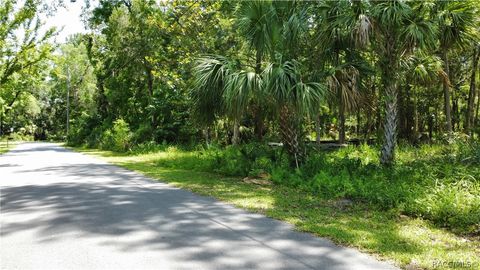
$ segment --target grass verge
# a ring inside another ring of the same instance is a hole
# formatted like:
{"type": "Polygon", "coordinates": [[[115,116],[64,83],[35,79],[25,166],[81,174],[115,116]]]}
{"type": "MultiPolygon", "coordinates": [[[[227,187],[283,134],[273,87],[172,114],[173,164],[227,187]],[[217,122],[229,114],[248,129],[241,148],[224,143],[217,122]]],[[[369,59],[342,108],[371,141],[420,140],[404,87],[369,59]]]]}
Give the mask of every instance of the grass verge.
{"type": "Polygon", "coordinates": [[[365,204],[356,203],[351,205],[344,206],[333,200],[323,200],[311,194],[303,192],[297,189],[280,185],[259,185],[245,182],[240,178],[198,171],[194,169],[185,169],[161,166],[166,162],[179,158],[183,155],[195,156],[188,153],[180,153],[176,154],[160,152],[146,154],[128,155],[93,149],[75,148],[75,150],[100,157],[112,163],[202,195],[210,196],[244,209],[294,224],[299,231],[309,232],[319,236],[328,238],[341,245],[354,247],[384,260],[390,261],[402,267],[410,269],[458,269],[459,265],[467,269],[480,269],[480,239],[476,237],[464,237],[434,226],[426,220],[400,215],[395,211],[383,211],[374,209],[365,204]]]}
{"type": "Polygon", "coordinates": [[[7,141],[0,141],[0,155],[7,152],[11,149],[15,147],[18,143],[19,142],[13,142],[11,141],[7,143],[7,141]]]}

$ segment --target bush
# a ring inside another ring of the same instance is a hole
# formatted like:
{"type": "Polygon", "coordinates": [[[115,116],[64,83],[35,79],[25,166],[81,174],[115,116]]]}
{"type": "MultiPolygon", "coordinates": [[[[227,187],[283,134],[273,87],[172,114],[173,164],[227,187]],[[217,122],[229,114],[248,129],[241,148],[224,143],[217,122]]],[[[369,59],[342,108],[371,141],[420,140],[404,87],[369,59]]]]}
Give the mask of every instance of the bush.
{"type": "Polygon", "coordinates": [[[130,149],[132,135],[128,124],[122,119],[117,119],[113,124],[113,128],[105,130],[102,134],[100,147],[105,150],[110,150],[120,152],[124,152],[130,149]]]}
{"type": "Polygon", "coordinates": [[[141,124],[138,128],[133,134],[132,137],[132,141],[136,143],[136,144],[140,144],[146,142],[152,142],[152,137],[153,131],[151,125],[148,123],[144,124],[141,124]]]}

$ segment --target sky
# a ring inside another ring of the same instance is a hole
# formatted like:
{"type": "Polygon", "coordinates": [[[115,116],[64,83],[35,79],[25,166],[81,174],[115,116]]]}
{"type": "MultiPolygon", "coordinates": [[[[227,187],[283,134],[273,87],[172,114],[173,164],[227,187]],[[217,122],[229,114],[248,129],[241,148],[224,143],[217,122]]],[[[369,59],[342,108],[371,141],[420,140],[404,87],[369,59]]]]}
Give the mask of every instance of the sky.
{"type": "Polygon", "coordinates": [[[82,6],[84,1],[77,1],[73,3],[70,1],[64,1],[66,7],[59,7],[57,11],[54,16],[43,18],[45,24],[44,28],[48,29],[54,26],[59,30],[63,28],[56,38],[57,42],[65,42],[67,37],[75,33],[86,32],[83,23],[81,19],[82,6]]]}

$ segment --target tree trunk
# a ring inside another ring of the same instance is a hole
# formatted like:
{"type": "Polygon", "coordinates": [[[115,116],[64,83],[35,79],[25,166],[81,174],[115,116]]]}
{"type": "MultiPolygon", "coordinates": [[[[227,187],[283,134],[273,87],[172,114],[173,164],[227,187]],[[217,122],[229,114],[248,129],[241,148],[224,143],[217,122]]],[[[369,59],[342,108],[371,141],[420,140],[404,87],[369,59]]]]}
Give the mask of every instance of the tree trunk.
{"type": "Polygon", "coordinates": [[[234,122],[233,132],[232,143],[233,145],[237,145],[239,142],[240,137],[239,126],[239,122],[236,118],[234,122]]]}
{"type": "Polygon", "coordinates": [[[342,99],[340,90],[339,101],[339,138],[338,143],[340,144],[344,144],[345,142],[345,106],[342,99]]]}
{"type": "Polygon", "coordinates": [[[470,87],[469,91],[467,108],[465,124],[465,131],[470,134],[470,130],[473,125],[473,117],[474,103],[476,96],[476,72],[478,67],[478,63],[480,55],[480,45],[479,47],[475,47],[474,50],[472,61],[472,71],[470,81],[470,87]]]}
{"type": "MultiPolygon", "coordinates": [[[[480,98],[479,98],[477,102],[475,118],[473,125],[474,123],[474,126],[478,124],[479,123],[479,119],[480,103],[480,98]]],[[[477,130],[479,130],[478,133],[479,138],[480,136],[480,129],[477,130]]],[[[479,92],[478,95],[480,97],[480,89],[477,91],[479,92]]]]}
{"type": "MultiPolygon", "coordinates": [[[[444,107],[446,119],[446,128],[448,133],[452,133],[452,125],[451,112],[450,99],[450,95],[449,82],[445,81],[444,81],[443,85],[444,99],[444,107]]],[[[446,74],[448,79],[450,79],[449,65],[447,52],[444,50],[442,54],[442,56],[444,63],[444,70],[446,74]]]]}
{"type": "Polygon", "coordinates": [[[397,101],[398,95],[396,83],[389,77],[384,78],[385,94],[386,98],[385,102],[386,108],[385,114],[384,133],[384,143],[382,147],[380,160],[383,165],[392,165],[394,161],[395,157],[395,151],[397,130],[397,116],[398,112],[397,107],[397,101]]]}
{"type": "Polygon", "coordinates": [[[207,128],[203,130],[203,134],[204,134],[205,141],[207,148],[209,148],[210,142],[210,129],[208,126],[207,128]]]}
{"type": "Polygon", "coordinates": [[[361,130],[361,114],[360,107],[357,108],[356,121],[357,119],[356,134],[358,140],[360,138],[361,130]]]}
{"type": "MultiPolygon", "coordinates": [[[[367,127],[364,134],[364,138],[367,142],[370,138],[372,132],[374,128],[374,116],[376,104],[372,104],[366,107],[367,125],[367,127]]],[[[371,82],[372,90],[372,99],[376,99],[375,76],[372,76],[371,82]]],[[[378,112],[378,107],[377,110],[378,112]]]]}
{"type": "Polygon", "coordinates": [[[414,96],[413,103],[413,115],[414,119],[413,128],[413,133],[412,135],[415,141],[418,138],[419,126],[418,108],[417,103],[417,96],[414,92],[413,98],[414,96]]]}
{"type": "Polygon", "coordinates": [[[3,116],[4,118],[3,114],[4,114],[2,110],[0,113],[0,137],[3,136],[3,116]]]}
{"type": "Polygon", "coordinates": [[[263,136],[265,131],[264,118],[263,107],[257,104],[253,104],[253,112],[254,130],[255,136],[260,142],[263,138],[263,136]]]}
{"type": "Polygon", "coordinates": [[[321,117],[318,113],[315,119],[315,123],[316,139],[316,143],[319,144],[321,143],[321,117]]]}
{"type": "Polygon", "coordinates": [[[456,85],[452,87],[452,93],[451,97],[452,103],[452,109],[451,113],[452,117],[452,131],[454,132],[458,129],[456,128],[460,129],[459,109],[458,101],[459,85],[456,85]]]}
{"type": "Polygon", "coordinates": [[[299,127],[296,123],[295,114],[287,105],[283,105],[280,112],[280,131],[282,138],[282,142],[292,161],[292,165],[294,165],[297,169],[303,158],[302,150],[298,140],[300,140],[297,128],[299,127]]]}
{"type": "Polygon", "coordinates": [[[412,93],[412,88],[410,84],[407,84],[405,90],[405,94],[406,94],[405,98],[405,102],[404,104],[406,107],[405,113],[406,127],[407,136],[406,136],[410,142],[414,142],[416,138],[415,119],[416,112],[414,111],[416,110],[415,106],[415,102],[412,102],[411,98],[412,96],[411,91],[412,93]]]}
{"type": "MultiPolygon", "coordinates": [[[[144,57],[144,65],[146,74],[147,84],[147,88],[149,97],[149,101],[150,105],[153,105],[153,97],[154,93],[153,86],[154,80],[151,67],[147,60],[144,57]]],[[[156,113],[154,109],[151,113],[151,125],[153,130],[156,129],[157,124],[156,117],[156,113]]]]}
{"type": "Polygon", "coordinates": [[[105,92],[103,76],[101,76],[97,75],[97,83],[98,95],[97,104],[98,112],[100,113],[101,119],[103,119],[107,118],[108,109],[108,105],[107,98],[105,92]]]}
{"type": "MultiPolygon", "coordinates": [[[[263,107],[259,104],[254,104],[254,111],[253,109],[254,117],[254,132],[256,137],[260,142],[263,138],[264,130],[265,129],[264,120],[264,111],[263,107]]],[[[261,74],[262,52],[261,50],[257,50],[256,53],[255,73],[257,74],[261,74]]]]}
{"type": "Polygon", "coordinates": [[[398,137],[402,139],[408,139],[409,131],[408,133],[407,114],[408,114],[407,109],[406,99],[408,83],[403,87],[400,87],[398,91],[398,137]]]}

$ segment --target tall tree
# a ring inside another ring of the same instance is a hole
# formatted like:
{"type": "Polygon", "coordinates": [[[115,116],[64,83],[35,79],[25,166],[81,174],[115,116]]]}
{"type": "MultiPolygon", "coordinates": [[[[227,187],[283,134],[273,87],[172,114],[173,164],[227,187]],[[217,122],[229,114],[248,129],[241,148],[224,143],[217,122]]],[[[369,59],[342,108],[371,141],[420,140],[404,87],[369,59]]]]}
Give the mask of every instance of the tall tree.
{"type": "Polygon", "coordinates": [[[379,57],[377,64],[381,74],[385,107],[384,138],[380,159],[382,164],[386,165],[390,165],[394,162],[397,134],[398,112],[398,85],[400,81],[400,60],[413,52],[416,47],[425,47],[432,44],[435,40],[435,29],[433,23],[429,21],[426,13],[426,9],[423,5],[414,3],[394,0],[395,1],[373,1],[370,16],[370,20],[375,25],[374,34],[374,49],[379,57]]]}
{"type": "Polygon", "coordinates": [[[321,61],[323,65],[319,68],[325,73],[329,88],[332,93],[335,101],[338,105],[338,118],[339,142],[343,144],[346,136],[345,121],[346,113],[352,111],[358,107],[361,99],[361,95],[359,91],[360,70],[366,70],[365,64],[357,50],[366,46],[368,41],[367,37],[371,29],[371,23],[365,15],[363,5],[359,2],[353,4],[347,0],[339,1],[326,1],[321,3],[317,9],[320,11],[316,16],[315,37],[318,41],[318,48],[321,61]]]}
{"type": "Polygon", "coordinates": [[[478,46],[474,46],[473,50],[471,66],[472,71],[471,69],[470,84],[467,105],[465,124],[465,129],[468,134],[473,125],[474,115],[474,104],[476,96],[476,80],[478,68],[478,65],[480,57],[480,44],[476,45],[478,46]]]}
{"type": "Polygon", "coordinates": [[[453,132],[452,124],[450,86],[448,82],[452,81],[451,75],[450,73],[449,52],[454,46],[458,46],[462,47],[466,44],[470,44],[471,34],[472,29],[475,27],[475,12],[477,12],[475,1],[436,1],[432,11],[438,28],[439,50],[440,55],[444,63],[444,69],[449,79],[445,81],[443,85],[444,103],[444,109],[446,120],[446,128],[448,132],[453,132]]]}

